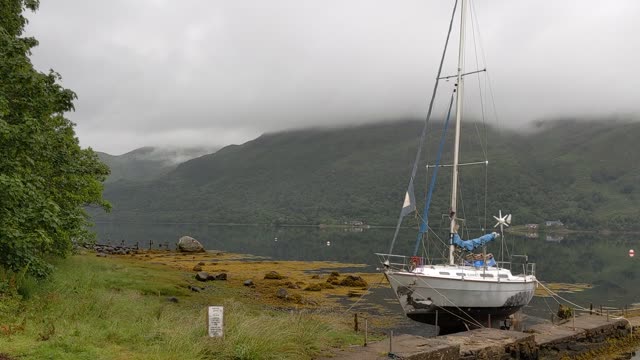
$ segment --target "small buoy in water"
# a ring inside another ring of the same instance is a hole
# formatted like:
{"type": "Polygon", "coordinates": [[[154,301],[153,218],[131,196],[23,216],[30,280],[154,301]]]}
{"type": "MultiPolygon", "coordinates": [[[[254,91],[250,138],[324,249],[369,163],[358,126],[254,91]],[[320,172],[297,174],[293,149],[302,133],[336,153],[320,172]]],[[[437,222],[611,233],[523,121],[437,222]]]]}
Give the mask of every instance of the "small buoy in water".
{"type": "Polygon", "coordinates": [[[327,246],[330,246],[331,244],[330,240],[329,242],[328,240],[326,243],[327,246]]]}
{"type": "Polygon", "coordinates": [[[633,249],[630,249],[629,252],[629,257],[634,257],[635,253],[633,249]]]}

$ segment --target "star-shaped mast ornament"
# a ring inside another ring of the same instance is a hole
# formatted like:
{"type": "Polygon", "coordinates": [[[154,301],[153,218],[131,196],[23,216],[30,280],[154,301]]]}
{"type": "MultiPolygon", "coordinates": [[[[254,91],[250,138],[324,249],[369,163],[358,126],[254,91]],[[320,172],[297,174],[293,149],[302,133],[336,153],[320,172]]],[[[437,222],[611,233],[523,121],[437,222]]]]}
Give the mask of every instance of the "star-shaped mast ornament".
{"type": "Polygon", "coordinates": [[[500,226],[504,226],[508,227],[510,225],[511,221],[511,214],[507,214],[503,216],[501,210],[499,210],[499,215],[497,216],[493,216],[497,221],[497,222],[494,226],[494,228],[500,226]]]}

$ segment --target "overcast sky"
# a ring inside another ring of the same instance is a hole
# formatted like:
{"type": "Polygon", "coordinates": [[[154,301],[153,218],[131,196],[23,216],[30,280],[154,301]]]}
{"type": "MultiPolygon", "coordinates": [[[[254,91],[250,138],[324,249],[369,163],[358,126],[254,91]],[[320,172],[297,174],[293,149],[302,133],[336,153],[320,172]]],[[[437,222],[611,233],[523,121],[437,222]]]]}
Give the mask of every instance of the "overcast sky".
{"type": "MultiPolygon", "coordinates": [[[[145,145],[209,146],[214,147],[250,140],[262,133],[300,127],[338,125],[412,116],[424,118],[454,0],[353,1],[347,0],[269,0],[121,0],[99,1],[75,0],[42,0],[39,12],[28,14],[30,22],[26,32],[41,41],[31,57],[39,70],[55,69],[63,76],[63,85],[77,92],[76,112],[68,115],[77,125],[76,130],[82,145],[117,155],[145,145]]],[[[477,66],[488,68],[500,125],[521,126],[533,120],[557,116],[636,114],[640,109],[639,93],[640,75],[640,0],[561,0],[473,0],[479,32],[467,32],[468,50],[482,47],[477,66]]],[[[467,77],[466,89],[489,91],[485,78],[467,77]]],[[[454,73],[457,46],[451,46],[445,75],[454,73]]],[[[466,60],[467,71],[476,70],[475,53],[469,50],[466,60]]],[[[480,116],[479,108],[470,101],[467,112],[480,116]]],[[[447,98],[452,82],[443,84],[443,98],[447,98]]],[[[437,117],[445,110],[437,108],[437,117]]]]}

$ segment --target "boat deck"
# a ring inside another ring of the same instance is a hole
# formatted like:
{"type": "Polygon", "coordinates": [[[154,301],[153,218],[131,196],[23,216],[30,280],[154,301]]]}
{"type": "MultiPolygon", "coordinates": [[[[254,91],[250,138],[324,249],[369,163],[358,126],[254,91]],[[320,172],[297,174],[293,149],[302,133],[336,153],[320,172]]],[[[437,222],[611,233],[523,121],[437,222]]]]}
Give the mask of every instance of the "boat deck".
{"type": "Polygon", "coordinates": [[[436,278],[475,281],[498,282],[509,282],[518,283],[535,281],[535,277],[531,275],[513,275],[509,269],[494,267],[480,267],[452,265],[427,265],[421,266],[410,272],[406,272],[406,274],[413,274],[419,276],[424,276],[436,278]]]}

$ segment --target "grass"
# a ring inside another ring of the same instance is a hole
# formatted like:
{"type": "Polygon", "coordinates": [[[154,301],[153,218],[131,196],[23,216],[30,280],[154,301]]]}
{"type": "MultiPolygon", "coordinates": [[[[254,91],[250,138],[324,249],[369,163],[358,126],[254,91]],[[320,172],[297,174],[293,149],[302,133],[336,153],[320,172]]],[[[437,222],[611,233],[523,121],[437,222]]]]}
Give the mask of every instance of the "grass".
{"type": "Polygon", "coordinates": [[[255,301],[250,288],[231,286],[224,282],[209,282],[202,293],[193,293],[188,288],[188,284],[195,284],[192,274],[172,267],[126,258],[97,258],[90,255],[78,255],[58,262],[56,271],[46,283],[26,284],[28,296],[21,301],[16,301],[17,296],[0,298],[0,347],[2,353],[18,359],[306,359],[317,356],[330,348],[359,342],[361,337],[350,330],[350,317],[333,314],[319,314],[309,311],[283,311],[269,310],[255,301]],[[225,305],[225,339],[211,339],[206,336],[206,305],[225,305]],[[168,297],[177,297],[178,303],[168,301],[168,297]]]}

